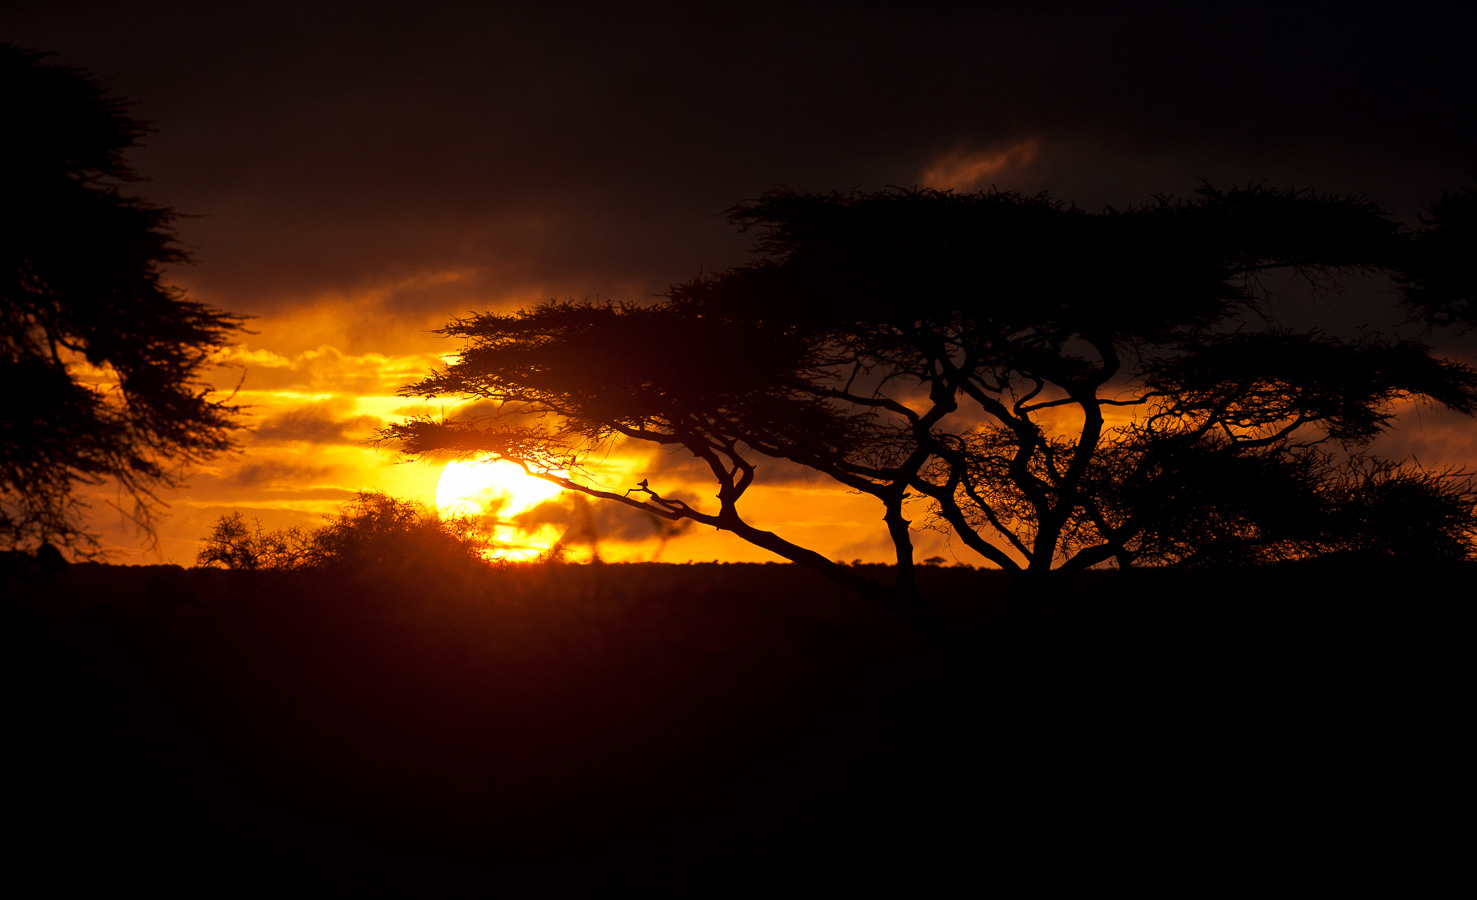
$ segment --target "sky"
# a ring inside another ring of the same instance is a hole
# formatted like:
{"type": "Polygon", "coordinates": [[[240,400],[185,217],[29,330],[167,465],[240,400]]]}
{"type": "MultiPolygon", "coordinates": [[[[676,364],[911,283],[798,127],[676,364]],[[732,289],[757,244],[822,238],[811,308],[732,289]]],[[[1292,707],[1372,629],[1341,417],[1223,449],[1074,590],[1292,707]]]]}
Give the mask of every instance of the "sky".
{"type": "MultiPolygon", "coordinates": [[[[120,562],[192,563],[202,538],[221,515],[238,509],[269,528],[317,524],[360,489],[434,503],[440,467],[364,443],[379,426],[424,409],[394,394],[457,350],[433,330],[472,312],[513,310],[550,299],[644,300],[696,275],[744,264],[752,241],[725,221],[723,210],[770,190],[879,190],[889,186],[1040,191],[1089,209],[1149,202],[1154,194],[1186,195],[1199,184],[1290,187],[1365,196],[1410,224],[1477,159],[1477,57],[1469,46],[1472,22],[1405,3],[1367,16],[1308,5],[893,2],[745,4],[372,3],[11,3],[0,16],[0,41],[56,53],[55,61],[88,70],[155,129],[130,157],[148,201],[178,210],[177,236],[194,261],[167,274],[194,299],[253,319],[210,378],[250,409],[240,451],[195,470],[182,490],[169,492],[153,549],[99,498],[92,521],[120,562]]],[[[788,472],[754,507],[755,521],[834,559],[887,560],[890,550],[880,512],[864,499],[788,472]]],[[[660,535],[642,518],[573,509],[543,513],[553,529],[581,520],[606,559],[765,560],[768,554],[710,530],[660,535]]],[[[1410,415],[1376,448],[1385,454],[1477,468],[1477,429],[1429,409],[1410,415]]],[[[1390,328],[1477,363],[1477,339],[1420,330],[1375,286],[1310,315],[1327,328],[1390,328]]],[[[632,451],[614,456],[605,475],[614,484],[666,471],[673,460],[632,451]]],[[[918,555],[979,562],[938,535],[923,534],[918,555]]]]}

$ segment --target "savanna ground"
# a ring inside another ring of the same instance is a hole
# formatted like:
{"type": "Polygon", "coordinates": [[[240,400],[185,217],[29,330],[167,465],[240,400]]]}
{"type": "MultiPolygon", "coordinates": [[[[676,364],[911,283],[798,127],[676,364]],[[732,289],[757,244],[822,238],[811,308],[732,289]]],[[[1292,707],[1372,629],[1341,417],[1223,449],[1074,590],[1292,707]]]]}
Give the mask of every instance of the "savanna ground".
{"type": "Polygon", "coordinates": [[[519,565],[487,574],[414,569],[292,573],[75,565],[57,574],[6,576],[10,801],[12,877],[38,873],[55,893],[80,884],[202,895],[491,895],[634,888],[647,895],[900,889],[922,895],[1078,884],[1142,889],[1327,884],[1344,876],[1410,887],[1432,877],[1458,833],[1430,822],[1458,789],[1451,775],[1462,754],[1470,566],[1428,572],[1321,564],[1197,575],[1089,573],[1050,621],[1020,628],[1000,624],[1009,584],[995,572],[926,567],[923,581],[960,639],[943,653],[901,623],[792,565],[519,565]]]}

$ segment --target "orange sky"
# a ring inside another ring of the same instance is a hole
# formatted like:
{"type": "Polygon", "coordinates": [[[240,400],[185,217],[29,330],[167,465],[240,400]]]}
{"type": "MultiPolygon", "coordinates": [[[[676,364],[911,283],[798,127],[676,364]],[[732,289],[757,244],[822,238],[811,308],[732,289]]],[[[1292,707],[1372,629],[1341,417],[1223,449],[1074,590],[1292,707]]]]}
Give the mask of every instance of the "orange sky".
{"type": "MultiPolygon", "coordinates": [[[[432,315],[418,328],[402,325],[384,333],[384,351],[368,350],[367,326],[393,317],[374,313],[375,298],[393,294],[403,280],[353,296],[326,296],[282,314],[262,316],[249,324],[253,331],[222,355],[215,383],[227,387],[239,384],[234,400],[247,409],[241,450],[195,472],[185,489],[162,494],[169,507],[158,528],[158,548],[152,553],[123,518],[105,506],[112,497],[100,495],[95,519],[117,561],[192,564],[202,538],[221,515],[239,510],[270,528],[318,525],[358,490],[376,490],[434,506],[442,463],[404,461],[391,449],[367,444],[378,428],[413,414],[455,412],[456,401],[426,403],[396,396],[397,388],[417,380],[456,350],[456,344],[429,332],[440,323],[432,315]]],[[[759,481],[740,507],[751,522],[835,559],[887,562],[892,552],[876,501],[785,463],[760,460],[759,481]]],[[[775,557],[724,533],[693,526],[674,536],[656,533],[655,522],[608,503],[593,501],[599,555],[607,561],[767,561],[775,557]]],[[[1432,465],[1469,465],[1477,455],[1477,422],[1443,411],[1406,403],[1396,428],[1374,446],[1378,453],[1432,465]]],[[[663,495],[703,499],[717,492],[688,461],[642,444],[616,448],[596,471],[602,488],[623,490],[646,478],[663,495]]],[[[933,556],[978,565],[983,561],[942,533],[920,529],[915,537],[918,560],[933,556]]],[[[567,502],[556,500],[541,516],[558,534],[585,521],[567,502]]],[[[423,278],[429,284],[455,286],[458,277],[453,273],[423,278]]],[[[572,546],[570,559],[587,559],[592,548],[583,542],[572,546]]],[[[527,299],[514,296],[493,308],[512,309],[527,299]]],[[[927,510],[914,508],[914,525],[923,525],[927,510]]]]}
{"type": "MultiPolygon", "coordinates": [[[[396,389],[421,377],[455,346],[424,331],[395,342],[397,353],[346,353],[330,342],[299,350],[303,334],[331,341],[329,323],[342,313],[337,301],[329,300],[314,314],[298,314],[279,323],[264,319],[250,323],[255,332],[222,355],[216,384],[240,386],[234,400],[247,409],[241,450],[194,472],[184,489],[162,494],[169,507],[159,523],[157,553],[148,553],[130,523],[105,506],[116,498],[102,492],[93,503],[116,561],[192,563],[202,538],[220,516],[238,510],[269,528],[318,525],[358,490],[376,490],[434,506],[442,462],[404,461],[391,449],[366,444],[379,427],[420,412],[454,412],[457,403],[429,403],[397,397],[396,389]]],[[[819,476],[807,477],[790,464],[760,461],[759,482],[743,502],[750,521],[836,559],[886,561],[891,551],[876,500],[848,492],[819,476]]],[[[696,527],[664,538],[646,518],[598,501],[594,504],[600,556],[607,561],[764,561],[776,558],[724,533],[696,527]]],[[[615,449],[595,471],[603,488],[623,490],[646,478],[665,495],[701,498],[716,494],[716,487],[690,478],[695,469],[653,447],[634,445],[615,449]]],[[[943,535],[923,531],[918,538],[919,559],[938,554],[953,559],[943,535]]],[[[584,543],[572,547],[571,559],[587,558],[591,549],[584,543]]],[[[575,514],[550,512],[548,516],[575,524],[575,514]]],[[[974,562],[965,550],[958,558],[974,562]]]]}
{"type": "MultiPolygon", "coordinates": [[[[572,4],[556,8],[443,0],[410,5],[333,2],[66,4],[13,0],[0,40],[57,53],[56,61],[90,70],[155,129],[131,156],[145,199],[180,211],[176,232],[195,262],[168,275],[194,299],[254,318],[213,379],[251,409],[240,452],[196,472],[167,502],[153,555],[99,497],[92,520],[119,561],[192,563],[201,539],[221,515],[237,509],[272,527],[315,525],[361,488],[431,502],[439,470],[364,444],[377,428],[416,408],[394,394],[457,348],[429,333],[456,315],[515,309],[553,298],[641,300],[697,275],[743,264],[753,237],[735,233],[721,211],[771,189],[880,190],[890,185],[1040,191],[1089,209],[1147,203],[1154,194],[1258,183],[1369,197],[1409,224],[1477,158],[1477,61],[1463,35],[1416,10],[1388,10],[1371,20],[1273,4],[918,4],[914,3],[572,4]]],[[[887,559],[889,545],[875,503],[767,465],[747,506],[752,520],[835,559],[887,559]]],[[[1452,357],[1477,362],[1477,335],[1430,334],[1402,319],[1389,291],[1374,283],[1313,306],[1277,309],[1287,325],[1354,333],[1366,327],[1427,340],[1452,357]]],[[[598,521],[604,559],[763,559],[766,555],[726,536],[693,528],[664,544],[645,536],[646,523],[610,513],[598,521]]],[[[1469,422],[1427,410],[1409,416],[1375,450],[1427,463],[1477,466],[1477,433],[1469,422]]],[[[918,555],[976,560],[932,534],[920,534],[918,555]]],[[[656,478],[666,460],[640,456],[621,477],[656,478]]],[[[712,487],[675,483],[692,497],[710,496],[712,487]]]]}

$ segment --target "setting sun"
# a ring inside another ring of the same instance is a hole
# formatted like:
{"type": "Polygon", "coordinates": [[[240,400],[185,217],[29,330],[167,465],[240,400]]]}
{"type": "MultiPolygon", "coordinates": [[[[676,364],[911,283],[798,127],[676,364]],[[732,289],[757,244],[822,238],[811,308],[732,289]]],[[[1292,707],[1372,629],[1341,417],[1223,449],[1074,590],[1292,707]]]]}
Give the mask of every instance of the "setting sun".
{"type": "Polygon", "coordinates": [[[515,525],[510,519],[557,496],[562,491],[559,487],[528,475],[516,464],[504,460],[454,461],[445,466],[437,483],[436,506],[443,515],[488,516],[495,521],[494,533],[498,558],[513,560],[533,559],[553,545],[560,537],[557,527],[545,524],[530,532],[515,525]]]}

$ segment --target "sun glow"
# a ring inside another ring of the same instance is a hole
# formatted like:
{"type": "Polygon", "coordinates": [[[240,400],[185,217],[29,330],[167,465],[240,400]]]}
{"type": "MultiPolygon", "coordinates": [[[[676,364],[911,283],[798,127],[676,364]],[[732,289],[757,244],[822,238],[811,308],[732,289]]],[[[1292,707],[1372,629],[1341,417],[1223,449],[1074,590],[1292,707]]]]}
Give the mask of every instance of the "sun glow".
{"type": "Polygon", "coordinates": [[[549,549],[562,536],[557,526],[544,524],[529,532],[512,523],[512,518],[558,495],[562,489],[550,483],[528,475],[517,464],[501,460],[455,461],[445,465],[437,484],[436,505],[443,515],[489,516],[494,520],[495,558],[518,561],[534,559],[549,549]]]}

